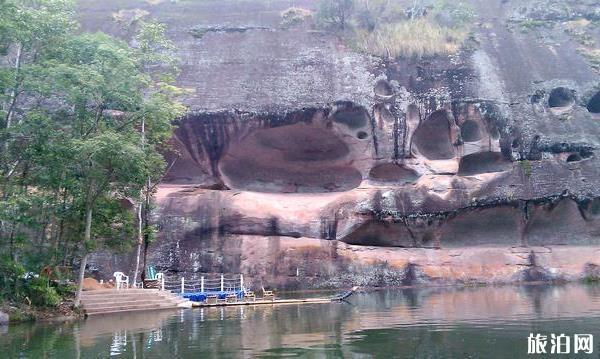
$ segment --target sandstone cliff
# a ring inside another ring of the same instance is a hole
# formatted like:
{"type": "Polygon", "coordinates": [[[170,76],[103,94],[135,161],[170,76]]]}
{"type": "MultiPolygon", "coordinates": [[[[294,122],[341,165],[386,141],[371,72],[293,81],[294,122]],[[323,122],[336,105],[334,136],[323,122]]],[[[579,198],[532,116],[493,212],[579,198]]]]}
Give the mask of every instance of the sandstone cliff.
{"type": "MultiPolygon", "coordinates": [[[[115,14],[153,17],[167,24],[181,59],[180,86],[187,89],[188,114],[180,120],[173,136],[174,151],[168,158],[175,162],[157,193],[159,237],[150,250],[150,261],[160,269],[174,275],[197,276],[204,272],[240,272],[249,274],[254,283],[293,288],[342,286],[351,284],[392,285],[428,282],[503,282],[525,280],[576,279],[598,271],[600,263],[600,79],[596,47],[582,49],[569,23],[583,19],[593,24],[585,35],[600,42],[600,16],[593,2],[555,2],[490,0],[473,2],[477,17],[470,37],[456,54],[416,59],[386,60],[354,51],[335,35],[305,26],[282,28],[280,13],[290,6],[289,1],[81,1],[80,18],[86,29],[106,31],[129,39],[127,28],[112,19],[115,14]],[[543,25],[543,30],[522,31],[533,19],[543,25]]],[[[96,261],[103,266],[125,267],[129,258],[97,256],[96,261]]],[[[294,1],[295,6],[314,9],[316,1],[294,1]]]]}

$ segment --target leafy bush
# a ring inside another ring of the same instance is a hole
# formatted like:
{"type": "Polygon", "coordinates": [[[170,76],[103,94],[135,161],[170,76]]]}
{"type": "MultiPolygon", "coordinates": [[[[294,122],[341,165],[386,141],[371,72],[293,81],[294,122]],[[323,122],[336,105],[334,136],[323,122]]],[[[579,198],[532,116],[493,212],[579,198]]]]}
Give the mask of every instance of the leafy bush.
{"type": "Polygon", "coordinates": [[[281,26],[285,28],[291,27],[297,25],[306,21],[312,18],[312,12],[307,9],[296,7],[291,7],[281,12],[281,26]]]}
{"type": "Polygon", "coordinates": [[[354,0],[321,0],[316,16],[317,20],[321,26],[325,28],[344,29],[347,27],[352,16],[354,5],[354,0]]]}
{"type": "Polygon", "coordinates": [[[22,284],[22,278],[25,273],[25,269],[22,264],[16,262],[12,260],[8,257],[0,257],[0,295],[4,297],[14,296],[18,296],[20,292],[20,288],[22,284]]]}
{"type": "Polygon", "coordinates": [[[452,28],[465,28],[470,26],[475,17],[475,13],[471,7],[464,2],[458,1],[454,2],[438,0],[434,5],[432,11],[433,16],[439,25],[452,28]]]}
{"type": "Polygon", "coordinates": [[[43,307],[55,307],[59,305],[61,301],[61,296],[57,292],[55,288],[50,286],[48,280],[45,278],[41,277],[39,278],[35,278],[30,280],[26,288],[27,292],[27,296],[30,300],[33,305],[43,307]]]}
{"type": "Polygon", "coordinates": [[[55,288],[55,289],[59,296],[64,297],[66,297],[73,296],[77,289],[77,286],[72,284],[58,284],[55,288]]]}

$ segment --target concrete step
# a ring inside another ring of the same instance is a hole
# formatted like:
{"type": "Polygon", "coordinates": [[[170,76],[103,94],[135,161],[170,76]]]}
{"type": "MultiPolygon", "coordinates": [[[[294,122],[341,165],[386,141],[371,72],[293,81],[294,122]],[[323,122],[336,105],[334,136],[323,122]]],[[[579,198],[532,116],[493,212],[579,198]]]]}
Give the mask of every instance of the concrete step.
{"type": "Polygon", "coordinates": [[[167,302],[170,303],[175,303],[172,301],[167,301],[160,299],[152,299],[148,300],[144,300],[142,301],[138,300],[116,301],[112,301],[90,302],[83,302],[86,309],[90,309],[109,306],[124,305],[152,304],[159,304],[167,302]]]}
{"type": "Polygon", "coordinates": [[[178,307],[171,303],[156,303],[154,304],[141,304],[119,305],[110,305],[102,307],[86,309],[86,313],[89,315],[93,314],[106,312],[111,311],[116,311],[139,310],[141,309],[152,310],[160,308],[173,308],[178,307]]]}
{"type": "Polygon", "coordinates": [[[84,292],[81,299],[83,308],[87,315],[95,315],[109,313],[122,313],[131,311],[154,310],[170,308],[180,308],[191,307],[191,302],[188,300],[170,292],[165,291],[142,289],[136,289],[118,290],[109,289],[103,290],[84,292]]]}
{"type": "Polygon", "coordinates": [[[125,289],[121,290],[111,289],[105,289],[85,291],[82,292],[82,296],[90,296],[110,294],[113,295],[134,294],[145,293],[156,293],[161,292],[157,289],[140,289],[136,288],[134,289],[125,289]]]}
{"type": "Polygon", "coordinates": [[[112,295],[108,294],[91,296],[82,296],[80,300],[106,300],[110,299],[121,300],[125,300],[135,298],[158,298],[156,297],[163,298],[172,298],[172,296],[156,293],[150,293],[148,294],[136,294],[116,295],[112,295]]]}
{"type": "MultiPolygon", "coordinates": [[[[133,312],[139,312],[148,311],[149,309],[143,308],[139,309],[125,310],[113,310],[101,312],[93,313],[85,313],[88,315],[98,316],[101,315],[112,315],[123,314],[133,312]]],[[[176,307],[166,307],[156,308],[150,309],[154,311],[159,310],[170,310],[181,309],[183,308],[178,306],[176,307]]]]}
{"type": "Polygon", "coordinates": [[[126,300],[130,299],[157,298],[161,298],[165,299],[173,297],[160,294],[135,294],[117,295],[113,295],[107,294],[105,295],[97,295],[89,297],[81,297],[81,301],[92,300],[126,300]]]}

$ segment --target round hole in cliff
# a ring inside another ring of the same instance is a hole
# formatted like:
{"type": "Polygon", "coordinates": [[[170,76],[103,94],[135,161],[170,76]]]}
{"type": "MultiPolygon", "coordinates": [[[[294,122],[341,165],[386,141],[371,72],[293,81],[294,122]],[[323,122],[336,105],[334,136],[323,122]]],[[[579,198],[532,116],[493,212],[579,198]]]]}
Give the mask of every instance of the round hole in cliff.
{"type": "Polygon", "coordinates": [[[575,153],[573,153],[567,157],[566,162],[574,162],[581,161],[582,159],[582,158],[579,154],[575,153]]]}
{"type": "Polygon", "coordinates": [[[575,98],[572,90],[564,87],[557,87],[551,91],[548,100],[548,106],[551,108],[564,108],[572,106],[575,101],[575,98]]]}
{"type": "Polygon", "coordinates": [[[394,163],[383,163],[385,164],[380,164],[372,168],[369,173],[369,177],[374,180],[379,181],[385,182],[406,183],[414,183],[420,176],[413,170],[394,163]]]}
{"type": "Polygon", "coordinates": [[[415,131],[413,137],[413,143],[418,152],[429,159],[435,160],[450,159],[454,157],[454,150],[451,143],[450,132],[450,127],[448,117],[446,111],[436,111],[429,116],[425,121],[421,123],[415,131]]]}
{"type": "Polygon", "coordinates": [[[479,153],[475,153],[462,157],[459,163],[458,175],[466,176],[484,173],[502,172],[511,169],[511,162],[506,160],[500,152],[480,152],[479,153]]]}
{"type": "Polygon", "coordinates": [[[357,134],[357,138],[360,139],[365,139],[369,136],[368,135],[365,131],[359,131],[357,134]]]}
{"type": "Polygon", "coordinates": [[[361,173],[350,164],[348,146],[332,132],[326,129],[301,123],[266,129],[256,130],[238,142],[231,143],[226,154],[220,159],[220,170],[224,181],[229,188],[260,192],[289,193],[301,192],[312,193],[346,191],[359,186],[362,180],[361,173]]]}
{"type": "Polygon", "coordinates": [[[380,79],[376,84],[374,90],[375,94],[382,97],[388,97],[393,95],[393,91],[392,87],[389,83],[389,82],[383,79],[380,79]]]}
{"type": "Polygon", "coordinates": [[[335,122],[344,124],[350,128],[354,129],[364,127],[368,122],[369,117],[366,110],[359,106],[355,106],[349,103],[343,106],[335,111],[332,116],[335,122]]]}
{"type": "Polygon", "coordinates": [[[596,114],[600,113],[600,91],[599,91],[589,100],[586,107],[589,112],[592,113],[596,114]]]}
{"type": "Polygon", "coordinates": [[[461,136],[464,141],[469,142],[473,142],[477,141],[481,139],[481,132],[480,134],[479,126],[475,121],[471,120],[466,120],[461,126],[461,136]]]}

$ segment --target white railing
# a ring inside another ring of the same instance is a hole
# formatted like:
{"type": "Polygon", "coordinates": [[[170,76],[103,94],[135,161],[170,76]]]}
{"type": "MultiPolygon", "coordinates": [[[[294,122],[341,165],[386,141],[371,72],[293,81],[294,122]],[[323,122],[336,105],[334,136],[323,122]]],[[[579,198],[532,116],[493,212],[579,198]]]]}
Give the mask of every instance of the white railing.
{"type": "Polygon", "coordinates": [[[212,275],[200,276],[200,278],[187,278],[183,277],[177,278],[169,278],[161,277],[161,289],[179,293],[179,294],[202,292],[226,292],[244,291],[244,279],[243,274],[235,275],[229,275],[221,274],[219,275],[212,275]]]}

